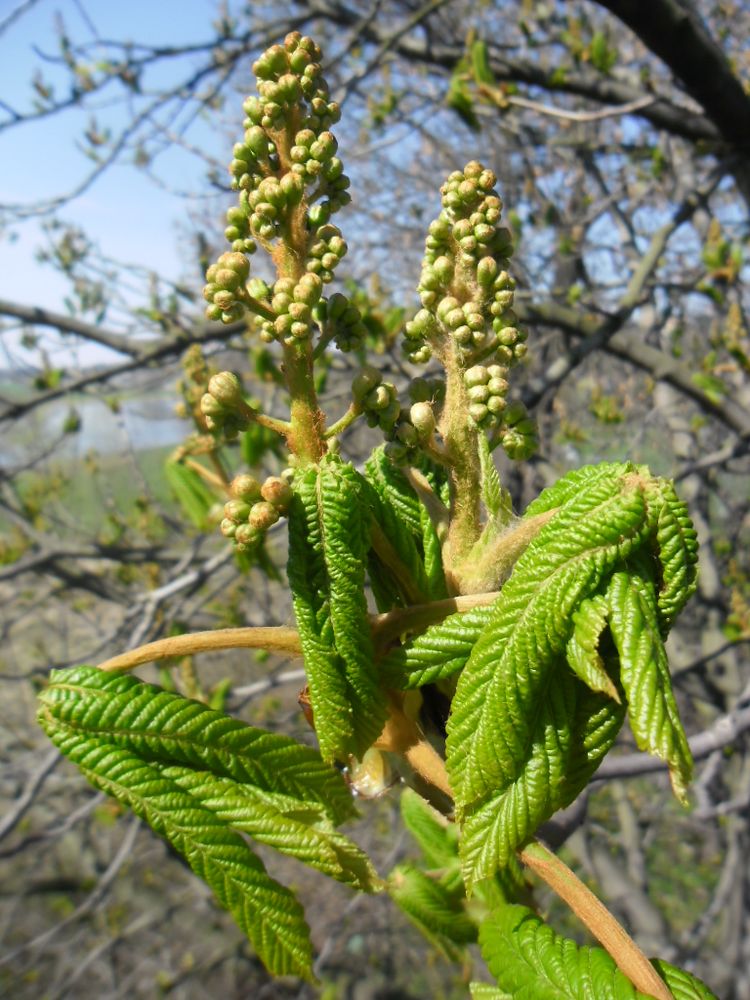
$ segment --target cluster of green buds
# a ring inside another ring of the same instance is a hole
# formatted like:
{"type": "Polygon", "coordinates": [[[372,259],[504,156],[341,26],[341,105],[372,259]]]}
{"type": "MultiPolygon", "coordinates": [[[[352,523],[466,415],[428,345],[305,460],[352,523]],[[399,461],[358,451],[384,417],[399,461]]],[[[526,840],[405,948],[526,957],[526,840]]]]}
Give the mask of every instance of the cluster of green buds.
{"type": "Polygon", "coordinates": [[[420,452],[431,443],[436,427],[436,420],[432,404],[426,400],[413,403],[408,410],[402,409],[397,423],[390,439],[385,446],[386,455],[396,464],[415,463],[420,452]]]}
{"type": "Polygon", "coordinates": [[[259,333],[262,340],[267,343],[277,340],[287,345],[307,339],[312,335],[313,313],[321,298],[323,287],[321,277],[308,272],[297,282],[290,278],[279,278],[271,288],[261,282],[255,282],[251,289],[257,292],[260,301],[267,300],[275,317],[274,321],[266,318],[259,321],[259,333]]]}
{"type": "Polygon", "coordinates": [[[359,309],[344,295],[340,293],[335,293],[326,300],[320,303],[316,310],[316,318],[324,332],[326,336],[330,334],[336,345],[342,351],[353,351],[361,348],[367,333],[367,329],[364,323],[359,309]]]}
{"type": "Polygon", "coordinates": [[[470,402],[469,414],[474,422],[480,427],[487,429],[497,428],[502,421],[507,405],[506,398],[508,383],[506,379],[507,369],[497,365],[484,366],[476,365],[465,371],[464,378],[470,402]]]}
{"type": "Polygon", "coordinates": [[[401,415],[401,407],[394,384],[383,381],[380,371],[372,366],[365,366],[354,379],[352,385],[352,393],[355,405],[362,411],[369,426],[374,427],[378,426],[388,435],[394,432],[397,423],[401,415]]]}
{"type": "Polygon", "coordinates": [[[247,552],[260,543],[266,532],[287,512],[292,496],[292,488],[287,478],[272,476],[267,478],[262,484],[250,474],[240,474],[230,484],[231,499],[224,505],[224,516],[220,525],[220,530],[224,536],[233,540],[238,551],[247,552]]]}
{"type": "Polygon", "coordinates": [[[207,390],[201,397],[200,406],[207,428],[212,431],[222,430],[228,439],[235,437],[242,430],[246,429],[255,414],[245,400],[240,380],[236,374],[228,371],[223,371],[211,377],[208,383],[207,390]]]}
{"type": "Polygon", "coordinates": [[[206,315],[209,320],[230,323],[242,318],[244,311],[243,297],[245,293],[245,284],[248,278],[250,268],[248,260],[243,253],[233,251],[221,255],[216,262],[207,269],[207,283],[204,288],[204,297],[209,304],[206,310],[206,315]]]}
{"type": "Polygon", "coordinates": [[[405,331],[407,356],[415,363],[425,362],[435,353],[442,358],[451,345],[464,365],[483,360],[508,367],[524,357],[526,334],[517,327],[517,318],[512,308],[515,283],[506,270],[512,247],[511,233],[500,224],[502,203],[494,188],[496,181],[494,173],[473,160],[461,171],[452,172],[441,190],[443,211],[429,227],[422,272],[418,289],[423,307],[407,325],[405,331]]]}
{"type": "Polygon", "coordinates": [[[329,128],[341,117],[338,105],[332,100],[320,66],[321,52],[314,40],[292,31],[281,45],[274,45],[264,52],[252,68],[258,80],[258,95],[245,99],[244,139],[234,147],[230,171],[233,188],[239,192],[238,203],[228,210],[225,234],[233,249],[207,272],[208,318],[231,322],[241,317],[247,307],[255,314],[263,341],[278,340],[287,344],[311,336],[312,309],[319,304],[323,285],[329,283],[348,248],[338,228],[330,222],[334,213],[350,201],[349,181],[337,152],[337,142],[329,128]],[[255,252],[259,244],[272,253],[275,240],[294,245],[295,258],[303,263],[310,279],[296,282],[284,277],[265,295],[246,285],[249,272],[247,257],[255,252]],[[239,282],[228,276],[226,258],[232,258],[232,270],[241,274],[239,282]],[[244,261],[244,270],[235,259],[235,255],[244,261]]]}
{"type": "Polygon", "coordinates": [[[503,426],[499,442],[510,459],[517,460],[527,459],[536,452],[539,442],[535,423],[528,413],[524,404],[517,400],[508,406],[503,416],[503,426]]]}

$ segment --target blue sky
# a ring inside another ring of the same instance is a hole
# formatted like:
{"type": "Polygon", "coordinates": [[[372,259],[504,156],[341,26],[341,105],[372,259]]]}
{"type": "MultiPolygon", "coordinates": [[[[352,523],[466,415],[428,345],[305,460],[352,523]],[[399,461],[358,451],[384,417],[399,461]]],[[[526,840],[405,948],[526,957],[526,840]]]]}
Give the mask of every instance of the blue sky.
{"type": "MultiPolygon", "coordinates": [[[[88,24],[76,0],[41,0],[0,36],[0,93],[2,100],[18,110],[29,109],[33,98],[32,77],[40,66],[46,79],[55,80],[55,68],[43,63],[34,49],[56,54],[55,13],[60,11],[70,34],[77,39],[92,38],[92,25],[101,37],[171,45],[200,41],[209,37],[217,6],[214,0],[162,0],[155,2],[132,0],[126,4],[115,4],[101,0],[85,3],[88,24]]],[[[92,187],[61,210],[60,218],[81,226],[108,256],[158,268],[170,278],[178,278],[186,260],[180,256],[176,223],[185,211],[184,202],[169,197],[140,171],[124,164],[107,170],[92,187]]],[[[10,203],[52,198],[75,186],[92,164],[75,145],[89,121],[89,113],[75,111],[0,133],[0,202],[10,203]]],[[[43,240],[38,220],[28,220],[0,236],[0,297],[63,311],[67,283],[49,267],[41,267],[33,256],[43,240]]],[[[186,185],[199,175],[197,167],[180,157],[180,181],[186,185]]],[[[124,111],[104,107],[100,113],[114,125],[124,120],[124,111]]],[[[17,1],[0,0],[0,25],[18,5],[17,1]]],[[[99,348],[86,348],[85,360],[101,360],[99,348]]]]}

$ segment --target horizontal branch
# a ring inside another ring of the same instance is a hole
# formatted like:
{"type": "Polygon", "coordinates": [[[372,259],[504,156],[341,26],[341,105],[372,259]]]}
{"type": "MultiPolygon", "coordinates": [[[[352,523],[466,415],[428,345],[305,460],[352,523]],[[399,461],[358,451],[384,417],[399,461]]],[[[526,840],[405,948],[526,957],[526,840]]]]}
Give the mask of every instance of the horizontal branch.
{"type": "Polygon", "coordinates": [[[96,324],[86,322],[64,314],[34,306],[28,306],[0,298],[0,316],[9,316],[31,325],[50,327],[64,333],[70,333],[109,348],[119,353],[139,358],[146,346],[126,336],[109,331],[96,324]]]}
{"type": "Polygon", "coordinates": [[[62,381],[60,385],[31,398],[8,406],[0,414],[0,424],[17,419],[38,407],[52,401],[89,388],[94,385],[105,383],[119,376],[147,367],[171,357],[179,356],[191,345],[225,341],[236,335],[243,333],[247,329],[244,321],[228,325],[216,324],[201,324],[194,333],[167,338],[148,350],[144,350],[137,356],[126,362],[101,369],[92,370],[72,381],[62,381]]]}

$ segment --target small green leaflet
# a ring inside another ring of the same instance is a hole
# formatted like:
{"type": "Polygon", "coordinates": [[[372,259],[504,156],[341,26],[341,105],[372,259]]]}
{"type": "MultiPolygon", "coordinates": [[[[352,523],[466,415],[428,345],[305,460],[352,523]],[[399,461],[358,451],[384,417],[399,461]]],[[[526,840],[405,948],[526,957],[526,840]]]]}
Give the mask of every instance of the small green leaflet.
{"type": "Polygon", "coordinates": [[[335,830],[322,807],[279,794],[262,790],[205,772],[173,766],[162,769],[162,773],[233,829],[247,834],[254,840],[268,845],[360,891],[375,892],[381,887],[380,881],[367,856],[348,838],[335,830]]]}
{"type": "Polygon", "coordinates": [[[693,583],[690,526],[679,513],[663,514],[666,484],[631,466],[609,464],[573,473],[542,494],[526,513],[529,517],[559,507],[516,564],[460,676],[448,726],[448,767],[462,829],[461,850],[466,886],[494,874],[554,811],[568,804],[589,779],[616,737],[625,709],[617,700],[624,690],[638,744],[668,762],[676,791],[681,797],[690,775],[690,756],[673,699],[659,625],[658,598],[652,579],[658,572],[669,609],[683,605],[693,583]],[[621,660],[601,658],[600,637],[609,628],[621,660]],[[658,543],[660,517],[667,526],[663,545],[658,543]],[[680,588],[671,584],[675,576],[684,582],[680,588]]]}
{"type": "Polygon", "coordinates": [[[169,460],[164,465],[166,478],[173,493],[183,511],[193,524],[200,530],[209,530],[209,511],[216,504],[217,498],[197,472],[180,462],[169,460]]]}
{"type": "Polygon", "coordinates": [[[390,896],[428,939],[451,961],[461,961],[465,946],[477,940],[477,927],[464,910],[465,897],[462,891],[458,893],[413,865],[403,864],[396,867],[391,873],[388,880],[390,896]]]}
{"type": "Polygon", "coordinates": [[[193,871],[209,885],[221,905],[230,911],[268,969],[276,975],[297,975],[312,981],[312,948],[302,908],[290,891],[267,875],[263,864],[239,835],[231,830],[220,818],[153,765],[127,750],[86,733],[67,728],[56,728],[55,721],[42,711],[41,722],[51,739],[93,785],[127,805],[183,856],[193,871]]]}
{"type": "Polygon", "coordinates": [[[369,514],[354,467],[332,458],[303,473],[295,484],[295,497],[290,508],[288,576],[303,650],[316,731],[323,757],[330,761],[354,756],[360,758],[380,734],[387,714],[385,697],[373,668],[373,651],[364,585],[369,541],[369,514]]]}
{"type": "Polygon", "coordinates": [[[651,959],[652,963],[671,991],[675,1000],[720,1000],[717,996],[709,990],[704,983],[686,971],[659,959],[651,959]]]}
{"type": "Polygon", "coordinates": [[[501,989],[507,991],[514,1000],[649,1000],[648,995],[639,992],[618,968],[609,954],[602,948],[580,947],[573,941],[559,936],[529,909],[516,905],[506,905],[481,925],[479,939],[483,956],[501,989]]]}
{"type": "Polygon", "coordinates": [[[448,616],[441,622],[428,628],[421,635],[407,640],[389,652],[380,665],[392,686],[401,689],[416,688],[449,677],[464,667],[482,631],[491,617],[493,607],[489,605],[448,616]]]}

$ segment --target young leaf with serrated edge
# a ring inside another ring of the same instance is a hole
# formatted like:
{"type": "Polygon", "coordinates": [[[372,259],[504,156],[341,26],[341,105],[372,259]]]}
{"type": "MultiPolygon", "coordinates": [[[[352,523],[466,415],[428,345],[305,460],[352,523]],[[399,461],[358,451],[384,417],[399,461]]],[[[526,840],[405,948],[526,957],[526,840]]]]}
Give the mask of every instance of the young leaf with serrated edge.
{"type": "Polygon", "coordinates": [[[302,908],[292,893],[269,876],[263,864],[241,837],[213,813],[159,770],[130,751],[90,735],[61,727],[43,704],[39,720],[49,737],[95,787],[113,796],[145,821],[183,856],[193,871],[209,885],[221,906],[229,910],[267,968],[275,975],[296,975],[312,981],[312,948],[302,908]]]}
{"type": "Polygon", "coordinates": [[[403,911],[432,943],[452,961],[461,961],[464,947],[477,940],[477,927],[463,909],[463,896],[455,893],[413,865],[403,864],[396,867],[389,876],[388,882],[390,895],[403,911]]]}
{"type": "Polygon", "coordinates": [[[438,869],[447,868],[458,864],[458,840],[456,826],[438,812],[413,790],[407,787],[402,792],[400,802],[402,818],[405,826],[420,847],[426,863],[429,867],[438,869]]]}
{"type": "Polygon", "coordinates": [[[367,523],[369,515],[354,468],[333,458],[301,476],[290,511],[290,539],[288,573],[304,656],[316,731],[325,760],[361,757],[381,732],[387,715],[386,699],[373,670],[373,652],[364,586],[365,568],[369,543],[367,523]]]}
{"type": "Polygon", "coordinates": [[[479,982],[470,982],[469,987],[472,1000],[513,1000],[513,996],[493,985],[479,982]]]}
{"type": "Polygon", "coordinates": [[[717,996],[709,990],[705,984],[688,972],[660,959],[651,959],[652,963],[661,977],[667,984],[675,1000],[720,1000],[717,996]]]}
{"type": "Polygon", "coordinates": [[[659,626],[656,589],[648,565],[643,558],[631,562],[627,570],[614,574],[607,589],[610,630],[620,658],[620,679],[627,698],[630,722],[638,747],[659,757],[667,763],[674,792],[682,801],[686,801],[686,788],[692,777],[692,758],[673,694],[667,658],[659,626]]]}
{"type": "Polygon", "coordinates": [[[390,685],[400,689],[416,688],[451,676],[464,667],[482,631],[492,615],[492,606],[488,605],[448,616],[441,622],[428,628],[421,634],[404,642],[389,652],[381,662],[380,666],[390,685]]]}
{"type": "Polygon", "coordinates": [[[654,482],[650,492],[658,509],[655,538],[660,566],[660,584],[658,598],[658,610],[661,633],[665,637],[678,614],[695,591],[697,584],[697,569],[698,549],[697,534],[690,519],[686,504],[676,495],[673,484],[665,479],[659,479],[654,482]]]}
{"type": "Polygon", "coordinates": [[[482,486],[482,499],[485,507],[496,528],[502,529],[511,521],[513,514],[511,498],[509,492],[503,488],[485,435],[480,435],[478,439],[478,447],[480,463],[482,486]]]}
{"type": "Polygon", "coordinates": [[[592,692],[570,672],[565,661],[561,659],[547,672],[546,681],[535,702],[535,713],[526,730],[528,742],[526,756],[511,779],[499,785],[491,795],[465,809],[461,831],[460,850],[463,873],[467,888],[505,868],[513,860],[515,851],[528,841],[538,827],[556,811],[569,805],[588,783],[600,762],[613,745],[624,718],[624,708],[605,696],[592,692]]]}
{"type": "Polygon", "coordinates": [[[161,772],[232,828],[247,834],[255,840],[268,845],[341,882],[361,891],[374,892],[383,887],[369,859],[350,839],[335,830],[321,807],[282,795],[265,791],[205,772],[182,767],[168,766],[161,772]]]}
{"type": "Polygon", "coordinates": [[[401,521],[408,529],[416,540],[420,540],[422,536],[420,502],[401,471],[385,455],[383,446],[374,451],[365,464],[365,478],[397,514],[401,521]]]}
{"type": "Polygon", "coordinates": [[[56,728],[100,738],[130,751],[148,761],[168,761],[206,770],[263,789],[288,795],[306,802],[319,803],[336,825],[356,814],[349,792],[341,775],[322,761],[318,752],[285,736],[258,729],[197,702],[144,683],[129,674],[109,673],[85,666],[67,670],[51,671],[49,686],[39,694],[44,713],[54,720],[56,728]]]}
{"type": "Polygon", "coordinates": [[[505,990],[516,1000],[649,1000],[648,996],[638,991],[617,966],[612,958],[603,948],[578,946],[575,942],[558,935],[530,910],[519,905],[506,905],[480,926],[479,939],[483,956],[501,989],[505,990]]]}
{"type": "MultiPolygon", "coordinates": [[[[545,526],[518,561],[460,677],[448,729],[448,766],[460,819],[484,807],[491,798],[510,786],[529,765],[531,757],[538,753],[547,761],[546,744],[553,755],[561,738],[567,746],[571,735],[560,711],[565,707],[549,699],[550,668],[559,664],[571,631],[571,615],[580,602],[597,588],[604,575],[641,543],[647,530],[643,492],[638,483],[618,478],[600,480],[584,489],[545,526]],[[532,727],[539,729],[540,699],[547,699],[564,734],[541,727],[542,744],[534,745],[532,727]]],[[[546,796],[539,784],[550,768],[544,761],[534,775],[534,789],[539,803],[546,796]]],[[[523,798],[515,805],[523,814],[528,804],[523,798]]],[[[493,874],[489,870],[475,874],[476,878],[493,874]]],[[[525,823],[523,837],[531,834],[525,823]]],[[[558,750],[557,764],[563,763],[558,750]]]]}
{"type": "Polygon", "coordinates": [[[217,499],[197,472],[180,462],[168,461],[164,465],[167,481],[179,505],[185,514],[199,530],[206,530],[209,524],[209,511],[215,504],[217,499]]]}
{"type": "Polygon", "coordinates": [[[583,601],[573,615],[574,630],[567,644],[566,653],[567,662],[574,671],[591,690],[603,693],[620,703],[620,695],[605,666],[604,661],[599,649],[599,644],[608,622],[609,608],[606,598],[599,594],[583,601]]]}
{"type": "MultiPolygon", "coordinates": [[[[392,505],[387,492],[382,495],[365,477],[358,477],[363,499],[376,523],[393,549],[395,554],[409,574],[409,581],[416,593],[402,595],[401,604],[409,603],[409,598],[418,595],[423,603],[431,598],[431,589],[425,570],[424,562],[418,548],[413,532],[401,519],[396,509],[392,505]]],[[[398,576],[389,572],[398,590],[399,586],[398,576]]],[[[371,551],[370,558],[381,558],[371,551]]]]}

